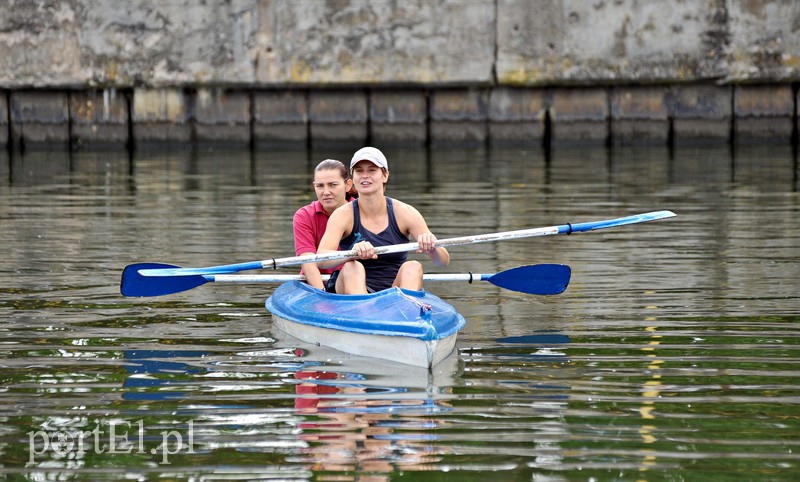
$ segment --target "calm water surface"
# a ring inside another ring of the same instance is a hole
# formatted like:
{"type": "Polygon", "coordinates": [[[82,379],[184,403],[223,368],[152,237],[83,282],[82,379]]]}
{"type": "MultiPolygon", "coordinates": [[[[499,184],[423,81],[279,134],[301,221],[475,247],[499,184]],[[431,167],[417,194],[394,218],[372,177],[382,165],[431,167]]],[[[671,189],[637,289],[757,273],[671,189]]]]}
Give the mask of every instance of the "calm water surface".
{"type": "Polygon", "coordinates": [[[674,210],[678,218],[589,233],[451,248],[453,263],[444,272],[492,272],[532,263],[565,263],[574,270],[568,291],[552,298],[523,295],[486,284],[428,283],[427,288],[453,304],[468,320],[453,355],[432,372],[351,356],[285,338],[274,332],[263,304],[275,285],[209,284],[183,293],[156,298],[121,298],[117,285],[124,265],[148,260],[200,267],[292,255],[291,214],[312,198],[309,172],[324,157],[350,158],[347,151],[234,152],[215,150],[155,152],[36,152],[0,158],[0,474],[10,480],[460,480],[557,481],[588,480],[796,480],[800,474],[800,188],[797,152],[780,147],[555,150],[548,160],[540,150],[386,150],[392,170],[388,194],[416,204],[440,238],[598,220],[661,209],[674,210]]]}

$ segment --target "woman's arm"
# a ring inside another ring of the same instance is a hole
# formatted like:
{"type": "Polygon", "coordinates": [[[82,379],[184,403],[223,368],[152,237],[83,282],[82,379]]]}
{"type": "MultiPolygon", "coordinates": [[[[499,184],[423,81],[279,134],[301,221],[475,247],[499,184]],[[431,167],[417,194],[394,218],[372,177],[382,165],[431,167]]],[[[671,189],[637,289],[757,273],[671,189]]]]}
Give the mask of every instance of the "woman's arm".
{"type": "Polygon", "coordinates": [[[428,254],[432,262],[437,266],[447,266],[450,261],[450,256],[448,251],[442,247],[434,247],[437,237],[431,233],[423,216],[412,206],[408,204],[396,201],[395,214],[400,229],[408,234],[415,241],[419,243],[420,248],[416,253],[424,253],[428,254]]]}
{"type": "MultiPolygon", "coordinates": [[[[349,234],[349,229],[353,222],[353,207],[348,203],[338,208],[333,212],[328,220],[325,232],[316,253],[320,254],[334,252],[338,251],[340,241],[349,234]]],[[[325,261],[316,263],[318,268],[332,268],[342,264],[342,260],[333,260],[331,261],[325,261]]]]}
{"type": "MultiPolygon", "coordinates": [[[[315,230],[313,214],[305,207],[298,210],[293,217],[293,232],[296,256],[316,254],[315,237],[315,230]]],[[[315,263],[307,263],[302,265],[302,271],[306,278],[308,284],[321,289],[324,287],[319,269],[315,263]]]]}
{"type": "MultiPolygon", "coordinates": [[[[302,265],[303,274],[305,275],[307,283],[312,286],[319,289],[324,289],[324,283],[322,279],[320,270],[315,263],[306,263],[302,265]]],[[[308,252],[297,255],[299,256],[306,255],[313,255],[318,253],[312,252],[308,252]]]]}

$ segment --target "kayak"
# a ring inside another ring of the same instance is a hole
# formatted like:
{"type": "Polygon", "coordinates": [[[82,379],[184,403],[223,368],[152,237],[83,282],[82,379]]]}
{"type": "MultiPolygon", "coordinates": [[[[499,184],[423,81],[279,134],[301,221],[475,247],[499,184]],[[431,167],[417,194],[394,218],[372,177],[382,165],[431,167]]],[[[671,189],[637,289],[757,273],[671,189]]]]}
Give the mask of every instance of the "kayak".
{"type": "Polygon", "coordinates": [[[280,285],[267,300],[265,305],[272,315],[273,327],[308,343],[330,347],[349,354],[383,359],[405,364],[430,368],[445,359],[454,349],[458,331],[465,326],[466,321],[452,306],[429,292],[392,288],[378,292],[362,295],[344,295],[328,293],[296,280],[280,285]]]}

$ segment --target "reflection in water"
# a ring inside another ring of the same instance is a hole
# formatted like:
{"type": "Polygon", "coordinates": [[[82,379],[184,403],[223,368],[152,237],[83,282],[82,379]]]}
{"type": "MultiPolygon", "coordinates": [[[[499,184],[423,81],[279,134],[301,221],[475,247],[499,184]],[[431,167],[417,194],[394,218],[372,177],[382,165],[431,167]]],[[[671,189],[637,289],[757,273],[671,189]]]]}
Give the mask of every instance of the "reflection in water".
{"type": "Polygon", "coordinates": [[[319,395],[330,395],[339,393],[340,388],[335,385],[320,382],[320,380],[326,381],[335,380],[340,376],[337,373],[324,371],[299,371],[294,373],[294,377],[301,381],[296,385],[295,392],[298,396],[295,402],[295,408],[302,413],[316,413],[320,400],[319,395]]]}
{"type": "MultiPolygon", "coordinates": [[[[276,330],[281,346],[293,346],[293,352],[303,359],[303,368],[295,372],[295,411],[305,419],[299,425],[299,439],[309,443],[302,457],[291,458],[294,462],[311,464],[312,470],[323,472],[361,472],[387,475],[396,470],[427,470],[426,465],[440,460],[441,450],[430,443],[438,438],[433,433],[444,428],[445,422],[435,416],[453,409],[448,402],[458,369],[458,358],[455,353],[429,371],[424,368],[402,365],[381,360],[351,356],[326,347],[310,345],[296,340],[276,330]]],[[[383,476],[374,480],[389,480],[383,476]]]]}
{"type": "Polygon", "coordinates": [[[304,381],[296,386],[298,395],[316,394],[323,398],[298,398],[295,406],[308,420],[299,424],[301,431],[299,438],[309,443],[305,456],[293,460],[312,464],[311,469],[317,471],[346,471],[363,470],[370,473],[389,473],[395,470],[420,469],[419,465],[435,461],[431,457],[434,452],[426,439],[431,437],[410,437],[402,435],[402,431],[412,429],[418,431],[439,428],[435,421],[414,415],[425,415],[436,411],[443,402],[435,405],[433,400],[374,400],[369,398],[369,391],[367,387],[351,383],[323,384],[319,380],[330,380],[330,376],[339,377],[329,372],[299,372],[294,375],[304,381]],[[318,417],[309,417],[313,413],[318,417]]]}
{"type": "Polygon", "coordinates": [[[448,480],[704,480],[708,478],[791,480],[800,466],[797,450],[798,351],[800,238],[797,152],[788,147],[739,146],[728,148],[553,149],[548,160],[539,149],[386,150],[396,162],[387,193],[414,200],[440,238],[601,219],[658,209],[672,209],[679,217],[664,222],[592,233],[455,248],[450,272],[492,272],[539,262],[562,263],[572,267],[571,287],[558,297],[536,297],[481,284],[441,283],[426,286],[468,318],[453,355],[433,372],[344,355],[277,336],[262,305],[275,286],[209,284],[165,298],[121,299],[118,289],[120,269],[131,262],[154,261],[200,267],[290,254],[291,215],[314,196],[309,187],[311,167],[324,157],[347,159],[352,149],[317,152],[176,150],[169,152],[28,152],[23,156],[0,153],[0,387],[0,447],[3,476],[41,480],[139,479],[448,480]],[[111,453],[89,437],[83,453],[45,448],[45,437],[109,429],[110,423],[126,423],[133,443],[130,453],[111,453]],[[170,436],[168,465],[159,450],[164,432],[170,436]],[[28,433],[36,434],[33,462],[28,433]]]}
{"type": "MultiPolygon", "coordinates": [[[[663,360],[658,359],[657,348],[660,343],[661,335],[656,334],[657,327],[652,326],[644,329],[648,332],[652,334],[652,340],[648,342],[648,346],[641,349],[645,351],[648,362],[647,367],[651,374],[650,379],[645,382],[642,388],[642,405],[639,410],[643,421],[649,421],[655,419],[656,400],[660,397],[661,375],[663,360]]],[[[643,444],[650,445],[659,441],[656,433],[657,427],[646,422],[640,426],[640,432],[643,444]]],[[[657,457],[654,450],[643,449],[644,455],[641,470],[644,471],[656,464],[657,457]]],[[[656,321],[652,318],[648,318],[647,321],[656,321]]]]}
{"type": "Polygon", "coordinates": [[[130,400],[164,400],[172,398],[182,398],[187,396],[187,392],[168,390],[164,388],[174,387],[177,383],[169,379],[163,379],[160,375],[191,375],[201,372],[200,368],[188,366],[186,363],[168,360],[172,358],[201,358],[209,353],[197,351],[131,350],[124,350],[125,366],[128,376],[122,386],[127,389],[123,394],[123,398],[130,400]]]}

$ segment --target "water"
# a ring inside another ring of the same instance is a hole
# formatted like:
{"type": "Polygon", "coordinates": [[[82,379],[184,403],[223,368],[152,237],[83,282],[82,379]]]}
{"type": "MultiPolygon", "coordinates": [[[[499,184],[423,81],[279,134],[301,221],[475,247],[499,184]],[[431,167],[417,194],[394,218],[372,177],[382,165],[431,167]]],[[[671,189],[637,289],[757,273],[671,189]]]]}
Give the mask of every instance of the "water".
{"type": "Polygon", "coordinates": [[[210,284],[161,298],[122,298],[117,289],[123,266],[149,260],[199,267],[292,255],[290,223],[293,211],[312,197],[309,173],[318,160],[328,157],[349,158],[349,152],[140,151],[130,157],[125,152],[36,152],[0,158],[0,380],[0,474],[11,480],[461,480],[558,481],[587,480],[796,480],[800,471],[800,281],[800,203],[797,154],[789,148],[756,146],[736,148],[628,149],[562,149],[546,158],[540,150],[386,150],[392,170],[388,194],[415,204],[440,238],[598,220],[661,209],[675,210],[679,217],[654,223],[565,236],[554,236],[453,248],[450,272],[492,272],[530,263],[565,263],[574,269],[569,290],[552,298],[526,295],[483,284],[439,283],[426,286],[458,309],[468,319],[454,354],[432,372],[345,355],[274,334],[263,303],[275,285],[210,284]]]}

